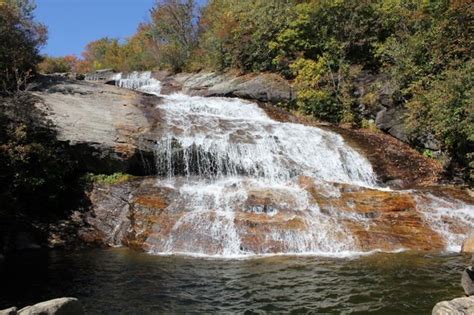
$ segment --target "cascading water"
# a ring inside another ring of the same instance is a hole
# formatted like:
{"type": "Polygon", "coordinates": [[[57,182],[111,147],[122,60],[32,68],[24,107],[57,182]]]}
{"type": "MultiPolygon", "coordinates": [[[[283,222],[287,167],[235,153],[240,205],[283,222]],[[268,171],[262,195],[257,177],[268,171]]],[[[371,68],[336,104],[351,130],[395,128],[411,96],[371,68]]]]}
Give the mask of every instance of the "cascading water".
{"type": "MultiPolygon", "coordinates": [[[[327,211],[322,211],[307,188],[300,182],[305,181],[317,186],[321,195],[338,195],[340,185],[376,188],[376,179],[370,163],[363,156],[346,144],[340,135],[317,128],[295,124],[278,122],[271,119],[256,104],[238,99],[193,97],[182,94],[160,95],[164,99],[157,107],[163,116],[162,137],[156,141],[156,158],[158,177],[156,185],[176,189],[177,193],[167,209],[173,218],[169,226],[156,226],[153,234],[147,240],[149,251],[158,254],[184,253],[201,255],[236,256],[272,253],[309,253],[323,255],[341,255],[360,252],[360,247],[348,228],[347,218],[328,215],[327,211]]],[[[115,78],[118,86],[159,95],[161,86],[159,81],[153,79],[150,72],[134,73],[125,76],[120,74],[115,78]]],[[[460,237],[454,235],[449,226],[437,226],[440,212],[422,211],[438,232],[446,234],[448,249],[459,245],[460,237]]],[[[474,208],[465,204],[458,211],[468,218],[468,224],[474,228],[474,208]]]]}

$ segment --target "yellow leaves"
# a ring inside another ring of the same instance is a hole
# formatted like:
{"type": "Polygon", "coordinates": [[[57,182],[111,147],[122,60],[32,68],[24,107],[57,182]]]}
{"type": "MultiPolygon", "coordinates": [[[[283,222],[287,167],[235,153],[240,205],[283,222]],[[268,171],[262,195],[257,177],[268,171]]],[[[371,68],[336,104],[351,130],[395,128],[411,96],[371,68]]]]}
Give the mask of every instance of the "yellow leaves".
{"type": "Polygon", "coordinates": [[[14,136],[17,141],[22,141],[26,139],[27,135],[27,127],[24,125],[18,125],[14,130],[14,136]]]}
{"type": "Polygon", "coordinates": [[[291,70],[296,74],[295,81],[297,85],[316,88],[319,84],[323,75],[327,72],[327,62],[326,58],[322,57],[316,61],[309,59],[302,58],[298,58],[294,63],[290,65],[291,70]]]}

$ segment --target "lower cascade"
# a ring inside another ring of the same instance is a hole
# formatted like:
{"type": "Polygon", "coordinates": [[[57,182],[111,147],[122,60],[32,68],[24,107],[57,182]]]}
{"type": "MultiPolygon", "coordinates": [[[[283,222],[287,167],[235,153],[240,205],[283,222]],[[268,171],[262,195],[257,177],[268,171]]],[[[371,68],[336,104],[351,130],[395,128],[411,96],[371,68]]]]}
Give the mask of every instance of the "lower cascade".
{"type": "Polygon", "coordinates": [[[180,93],[160,95],[160,82],[152,78],[150,72],[135,72],[128,75],[118,74],[115,79],[117,86],[159,95],[161,99],[156,106],[162,120],[156,145],[155,154],[157,176],[153,186],[160,191],[167,191],[169,200],[155,219],[142,247],[152,254],[179,254],[233,257],[272,254],[310,254],[328,256],[344,256],[376,251],[397,251],[407,249],[430,249],[459,250],[464,234],[474,227],[474,208],[471,202],[447,193],[438,193],[429,190],[409,191],[394,191],[378,185],[376,176],[369,161],[346,143],[340,135],[318,128],[272,120],[256,103],[232,98],[188,96],[180,93]],[[396,232],[396,236],[379,231],[382,225],[396,232]],[[414,244],[416,237],[423,240],[426,246],[414,244]]]}

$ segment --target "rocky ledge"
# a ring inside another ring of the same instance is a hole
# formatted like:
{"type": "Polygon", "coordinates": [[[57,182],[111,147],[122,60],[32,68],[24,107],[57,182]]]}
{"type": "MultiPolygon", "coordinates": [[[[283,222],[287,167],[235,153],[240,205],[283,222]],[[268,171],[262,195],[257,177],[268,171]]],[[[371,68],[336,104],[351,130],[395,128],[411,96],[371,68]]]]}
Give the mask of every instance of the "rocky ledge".
{"type": "Polygon", "coordinates": [[[159,120],[151,110],[159,100],[158,97],[119,88],[110,85],[69,79],[63,77],[45,76],[40,79],[32,93],[38,98],[37,107],[45,112],[47,118],[51,120],[58,133],[59,140],[69,143],[77,157],[88,171],[102,173],[118,172],[119,171],[142,174],[150,167],[153,167],[153,147],[156,137],[153,132],[159,120]]]}
{"type": "MultiPolygon", "coordinates": [[[[474,202],[472,198],[464,191],[454,189],[437,192],[435,188],[427,188],[415,194],[409,191],[384,191],[341,184],[328,185],[314,182],[311,178],[301,177],[298,185],[311,195],[308,207],[317,203],[323,216],[320,224],[330,233],[326,236],[335,243],[344,243],[349,235],[352,239],[352,250],[369,251],[376,249],[391,251],[402,249],[425,250],[442,250],[447,244],[440,233],[442,229],[448,229],[454,234],[462,238],[469,230],[469,225],[452,217],[442,216],[443,226],[437,227],[427,219],[432,209],[430,195],[434,193],[445,198],[461,198],[466,202],[474,202]],[[339,226],[345,228],[338,231],[339,226]]],[[[87,226],[80,231],[80,237],[87,243],[105,246],[117,246],[122,245],[142,250],[160,252],[165,250],[164,241],[179,235],[180,241],[174,243],[174,250],[184,252],[190,243],[199,240],[198,248],[207,253],[216,254],[220,251],[218,242],[211,232],[207,233],[204,227],[196,227],[195,223],[200,220],[212,223],[216,219],[212,217],[201,217],[190,220],[184,219],[190,212],[185,203],[179,203],[180,197],[179,180],[172,186],[159,184],[156,178],[148,177],[112,185],[96,184],[90,194],[92,209],[86,216],[87,226]]],[[[278,241],[274,234],[285,234],[304,235],[312,232],[313,228],[307,215],[311,210],[294,210],[294,197],[276,189],[262,189],[249,186],[246,191],[247,198],[238,205],[233,222],[241,243],[241,248],[254,253],[273,253],[287,251],[284,240],[278,241]]],[[[209,215],[213,215],[210,208],[209,215]]]]}

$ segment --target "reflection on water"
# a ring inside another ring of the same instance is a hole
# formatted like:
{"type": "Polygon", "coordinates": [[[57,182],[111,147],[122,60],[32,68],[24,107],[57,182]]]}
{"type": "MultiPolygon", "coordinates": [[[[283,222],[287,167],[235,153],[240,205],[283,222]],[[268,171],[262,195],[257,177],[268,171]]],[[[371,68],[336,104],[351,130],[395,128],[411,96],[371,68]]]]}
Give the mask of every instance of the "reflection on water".
{"type": "Polygon", "coordinates": [[[47,299],[63,296],[77,296],[83,303],[88,313],[122,314],[232,312],[264,313],[271,312],[352,314],[357,313],[401,314],[428,314],[437,301],[461,296],[460,273],[469,260],[460,256],[433,256],[417,253],[379,254],[351,259],[337,259],[281,256],[244,260],[215,260],[184,257],[167,257],[153,256],[124,249],[111,249],[74,252],[45,252],[25,253],[7,259],[0,267],[0,309],[13,305],[21,306],[47,299]]]}

